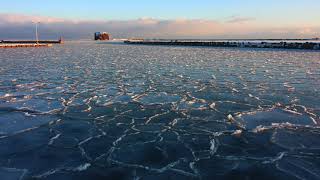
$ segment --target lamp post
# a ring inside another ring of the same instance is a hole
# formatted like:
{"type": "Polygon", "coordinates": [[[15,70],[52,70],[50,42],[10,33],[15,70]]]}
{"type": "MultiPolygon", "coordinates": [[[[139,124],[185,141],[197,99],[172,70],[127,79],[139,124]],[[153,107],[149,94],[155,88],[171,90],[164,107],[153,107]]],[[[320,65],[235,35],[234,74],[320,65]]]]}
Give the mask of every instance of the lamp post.
{"type": "Polygon", "coordinates": [[[36,29],[36,33],[35,31],[36,35],[36,44],[39,44],[38,29],[38,24],[40,24],[40,22],[32,22],[35,23],[36,29]]]}

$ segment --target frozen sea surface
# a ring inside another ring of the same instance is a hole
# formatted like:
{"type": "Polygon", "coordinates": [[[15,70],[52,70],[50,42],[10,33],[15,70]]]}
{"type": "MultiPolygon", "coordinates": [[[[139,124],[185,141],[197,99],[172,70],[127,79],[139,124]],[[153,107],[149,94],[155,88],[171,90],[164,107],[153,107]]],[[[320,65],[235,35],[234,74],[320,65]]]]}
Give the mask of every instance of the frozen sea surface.
{"type": "Polygon", "coordinates": [[[97,44],[93,42],[70,42],[64,45],[57,45],[51,48],[0,49],[0,177],[5,180],[18,179],[131,179],[136,180],[183,179],[320,179],[320,52],[314,51],[290,50],[181,47],[149,46],[139,46],[119,44],[97,44]]]}

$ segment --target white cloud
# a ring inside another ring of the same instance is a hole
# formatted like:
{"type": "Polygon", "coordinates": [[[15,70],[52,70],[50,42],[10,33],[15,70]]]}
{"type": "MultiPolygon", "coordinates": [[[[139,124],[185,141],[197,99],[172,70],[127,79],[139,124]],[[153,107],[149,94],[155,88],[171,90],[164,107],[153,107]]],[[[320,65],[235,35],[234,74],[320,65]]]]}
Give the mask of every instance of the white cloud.
{"type": "Polygon", "coordinates": [[[228,17],[227,23],[245,23],[250,22],[255,20],[255,18],[249,17],[234,16],[233,16],[229,18],[228,17]]]}
{"type": "Polygon", "coordinates": [[[6,14],[2,13],[1,15],[0,13],[0,23],[27,23],[36,22],[49,23],[53,23],[64,22],[67,20],[60,18],[49,17],[41,16],[33,16],[29,15],[13,14],[6,14]]]}

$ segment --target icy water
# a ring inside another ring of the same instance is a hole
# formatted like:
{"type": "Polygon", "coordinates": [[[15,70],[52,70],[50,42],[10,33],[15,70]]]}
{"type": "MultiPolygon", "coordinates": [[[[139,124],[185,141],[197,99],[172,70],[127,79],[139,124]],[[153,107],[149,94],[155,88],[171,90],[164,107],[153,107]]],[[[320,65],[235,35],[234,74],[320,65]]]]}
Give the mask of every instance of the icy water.
{"type": "Polygon", "coordinates": [[[23,179],[103,179],[120,180],[124,179],[141,180],[179,179],[320,179],[320,102],[320,52],[316,51],[259,49],[177,47],[155,46],[140,46],[117,44],[97,44],[93,42],[70,42],[64,45],[56,45],[52,48],[0,49],[0,180],[23,179]]]}

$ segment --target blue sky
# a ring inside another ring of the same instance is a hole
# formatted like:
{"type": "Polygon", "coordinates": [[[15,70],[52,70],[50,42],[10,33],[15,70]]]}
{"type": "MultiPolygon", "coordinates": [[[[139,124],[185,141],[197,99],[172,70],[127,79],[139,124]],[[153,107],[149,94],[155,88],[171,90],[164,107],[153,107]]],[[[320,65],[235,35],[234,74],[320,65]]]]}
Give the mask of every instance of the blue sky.
{"type": "Polygon", "coordinates": [[[237,16],[254,17],[258,19],[269,21],[308,21],[313,22],[320,17],[319,12],[320,0],[157,0],[159,1],[151,0],[115,0],[111,1],[101,0],[19,0],[1,0],[0,12],[5,13],[15,13],[35,15],[41,15],[65,18],[80,19],[114,19],[118,20],[133,19],[144,17],[149,17],[161,19],[174,19],[178,18],[195,19],[212,19],[219,20],[233,16],[237,16]]]}
{"type": "Polygon", "coordinates": [[[193,35],[212,38],[284,38],[299,38],[320,36],[320,0],[157,0],[113,0],[111,1],[101,0],[0,0],[0,36],[9,37],[15,37],[30,28],[31,21],[42,21],[41,27],[43,31],[64,34],[70,34],[71,37],[75,32],[80,32],[78,36],[90,36],[91,31],[109,31],[117,37],[129,37],[133,36],[142,37],[189,37],[193,35]],[[17,31],[19,27],[21,30],[17,31]]]}

